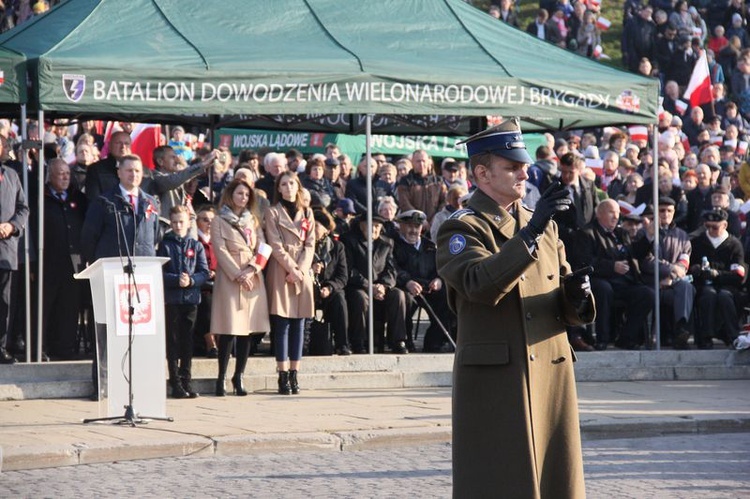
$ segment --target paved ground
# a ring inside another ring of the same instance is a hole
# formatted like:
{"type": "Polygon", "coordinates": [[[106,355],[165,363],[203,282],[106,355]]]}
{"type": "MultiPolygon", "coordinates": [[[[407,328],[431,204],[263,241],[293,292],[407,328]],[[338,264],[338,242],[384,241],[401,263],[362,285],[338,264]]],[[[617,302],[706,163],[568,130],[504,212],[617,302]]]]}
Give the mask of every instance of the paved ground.
{"type": "MultiPolygon", "coordinates": [[[[4,453],[4,470],[14,470],[187,455],[226,456],[306,449],[335,451],[368,449],[384,445],[427,444],[450,441],[450,388],[421,388],[393,390],[306,390],[297,397],[281,396],[267,392],[254,393],[247,397],[204,397],[194,400],[168,400],[167,413],[175,418],[174,423],[156,422],[134,428],[103,423],[81,424],[83,418],[97,417],[97,403],[81,400],[37,400],[0,402],[0,445],[4,453]]],[[[586,439],[614,438],[682,433],[718,433],[730,431],[750,431],[750,395],[746,381],[675,382],[640,382],[578,383],[582,433],[586,439]]]]}
{"type": "MultiPolygon", "coordinates": [[[[432,444],[424,446],[403,446],[361,451],[276,453],[227,457],[154,459],[39,470],[7,472],[0,475],[0,483],[5,497],[188,497],[341,498],[448,498],[451,494],[450,444],[432,444]]],[[[750,433],[734,434],[691,435],[588,441],[584,441],[584,457],[588,497],[613,499],[626,498],[693,499],[750,497],[750,486],[746,479],[750,458],[750,433]]]]}

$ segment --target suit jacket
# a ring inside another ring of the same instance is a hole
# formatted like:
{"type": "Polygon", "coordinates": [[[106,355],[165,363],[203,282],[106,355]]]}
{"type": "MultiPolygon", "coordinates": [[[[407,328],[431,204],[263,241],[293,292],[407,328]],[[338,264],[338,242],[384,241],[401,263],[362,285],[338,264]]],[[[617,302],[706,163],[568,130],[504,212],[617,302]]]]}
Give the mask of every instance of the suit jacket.
{"type": "Polygon", "coordinates": [[[555,221],[557,222],[561,239],[567,244],[570,236],[574,232],[582,228],[593,220],[596,206],[600,203],[594,184],[587,180],[579,177],[578,191],[573,196],[573,203],[568,210],[555,215],[555,221]]]}
{"type": "MultiPolygon", "coordinates": [[[[117,175],[117,160],[111,155],[91,165],[86,170],[86,177],[85,192],[90,204],[100,196],[116,188],[119,184],[119,178],[117,175]]],[[[143,178],[140,188],[147,193],[153,195],[155,193],[151,184],[151,170],[144,166],[143,169],[143,178]]]]}
{"type": "Polygon", "coordinates": [[[594,320],[593,296],[580,313],[567,299],[560,278],[570,271],[554,221],[548,225],[535,250],[531,251],[517,232],[528,223],[532,213],[518,202],[514,204],[517,219],[480,190],[476,190],[468,204],[469,210],[460,210],[443,223],[438,233],[437,260],[439,274],[445,280],[450,305],[458,317],[457,349],[454,361],[453,388],[453,475],[454,497],[581,497],[585,496],[573,364],[575,358],[567,339],[565,324],[577,325],[594,320]]]}
{"type": "Polygon", "coordinates": [[[416,282],[425,288],[433,279],[438,278],[436,256],[436,248],[435,243],[423,237],[419,249],[408,243],[404,239],[399,236],[394,242],[394,258],[397,270],[397,284],[399,288],[406,289],[406,283],[411,280],[416,282]]]}
{"type": "Polygon", "coordinates": [[[83,270],[84,264],[81,246],[81,234],[87,210],[87,200],[84,194],[72,187],[68,189],[66,201],[62,201],[51,192],[48,186],[45,190],[44,203],[44,240],[45,244],[44,261],[44,268],[45,276],[50,276],[54,280],[73,280],[73,274],[83,270]]]}
{"type": "Polygon", "coordinates": [[[89,264],[103,257],[125,256],[127,250],[134,256],[155,256],[159,233],[158,202],[140,188],[137,203],[138,211],[134,216],[131,204],[122,196],[119,184],[111,190],[94,199],[88,210],[81,233],[81,249],[84,258],[89,264]],[[117,219],[119,213],[122,223],[122,233],[119,233],[117,219]]]}

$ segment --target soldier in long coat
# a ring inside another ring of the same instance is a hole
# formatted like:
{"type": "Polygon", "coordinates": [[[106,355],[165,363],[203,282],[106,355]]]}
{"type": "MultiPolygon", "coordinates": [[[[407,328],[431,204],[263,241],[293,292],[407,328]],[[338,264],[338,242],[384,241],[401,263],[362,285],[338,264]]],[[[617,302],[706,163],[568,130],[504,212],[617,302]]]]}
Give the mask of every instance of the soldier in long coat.
{"type": "Polygon", "coordinates": [[[571,271],[551,215],[568,208],[570,201],[566,190],[556,183],[541,196],[534,213],[522,206],[529,158],[516,120],[511,120],[466,140],[477,188],[466,209],[459,210],[440,227],[437,244],[438,272],[447,284],[450,306],[458,315],[458,339],[453,380],[453,496],[457,498],[501,497],[506,498],[576,498],[585,496],[577,401],[573,367],[575,356],[567,340],[565,326],[593,321],[595,311],[586,275],[563,278],[571,271]]]}
{"type": "Polygon", "coordinates": [[[219,371],[216,384],[216,396],[226,395],[225,380],[232,342],[236,337],[235,362],[235,371],[232,381],[236,395],[247,395],[241,380],[249,353],[251,333],[264,333],[270,330],[266,289],[262,273],[263,261],[256,258],[260,245],[266,241],[259,221],[250,209],[254,204],[254,190],[243,180],[234,180],[225,189],[218,214],[211,226],[211,239],[217,263],[212,301],[211,332],[219,337],[219,371]]]}
{"type": "Polygon", "coordinates": [[[266,235],[273,251],[267,274],[267,284],[278,373],[278,394],[297,394],[299,390],[297,375],[301,359],[304,336],[304,319],[314,317],[314,290],[311,270],[315,248],[314,220],[312,210],[302,206],[302,185],[295,172],[284,172],[276,178],[274,205],[267,209],[264,220],[266,235]]]}

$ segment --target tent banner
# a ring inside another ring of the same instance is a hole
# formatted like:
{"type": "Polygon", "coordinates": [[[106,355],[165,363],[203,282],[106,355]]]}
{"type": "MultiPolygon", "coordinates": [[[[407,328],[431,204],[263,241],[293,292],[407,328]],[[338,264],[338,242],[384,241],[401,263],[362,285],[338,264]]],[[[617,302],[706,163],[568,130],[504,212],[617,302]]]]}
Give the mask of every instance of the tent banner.
{"type": "MultiPolygon", "coordinates": [[[[214,145],[226,147],[235,155],[244,149],[285,151],[293,147],[303,153],[323,153],[327,144],[332,143],[338,145],[340,149],[354,159],[364,154],[366,149],[365,135],[330,134],[293,131],[285,131],[253,130],[224,128],[216,131],[214,145]]],[[[371,148],[373,152],[381,152],[387,155],[407,155],[418,149],[426,150],[431,156],[445,157],[449,156],[458,159],[467,159],[465,146],[456,144],[463,138],[434,135],[411,135],[403,136],[374,134],[372,138],[371,148]]]]}

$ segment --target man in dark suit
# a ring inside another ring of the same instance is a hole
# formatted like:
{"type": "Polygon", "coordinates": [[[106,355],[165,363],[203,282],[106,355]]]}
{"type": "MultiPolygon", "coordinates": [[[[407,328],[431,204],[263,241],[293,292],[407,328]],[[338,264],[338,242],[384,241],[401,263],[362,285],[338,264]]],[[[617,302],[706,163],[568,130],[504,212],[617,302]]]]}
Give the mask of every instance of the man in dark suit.
{"type": "Polygon", "coordinates": [[[84,263],[81,254],[81,232],[87,208],[87,198],[77,189],[72,186],[70,168],[64,160],[56,158],[49,162],[48,180],[44,194],[44,241],[45,245],[44,260],[44,278],[43,315],[44,347],[53,359],[68,360],[75,358],[78,352],[77,336],[78,316],[82,295],[81,282],[72,276],[83,269],[84,263]]]}
{"type": "Polygon", "coordinates": [[[633,257],[630,247],[630,238],[618,225],[620,211],[618,203],[611,199],[606,199],[596,207],[596,218],[575,235],[569,246],[566,242],[567,253],[573,267],[590,265],[595,269],[590,283],[596,301],[596,350],[605,350],[612,337],[614,300],[623,300],[626,305],[626,319],[615,345],[620,348],[629,349],[638,349],[641,342],[641,332],[647,317],[653,307],[654,291],[642,281],[638,263],[633,257]]]}
{"type": "Polygon", "coordinates": [[[120,158],[117,174],[119,181],[117,185],[94,200],[88,210],[81,234],[81,249],[86,262],[91,263],[102,257],[122,256],[127,248],[133,256],[155,256],[159,230],[157,201],[140,188],[143,176],[143,168],[140,158],[134,155],[127,155],[120,158]],[[116,217],[120,215],[122,222],[122,234],[118,231],[116,217]]]}
{"type": "Polygon", "coordinates": [[[569,210],[557,214],[555,219],[559,228],[559,235],[563,242],[567,245],[573,233],[577,231],[593,220],[595,209],[599,202],[593,183],[580,176],[584,166],[584,160],[573,153],[566,153],[560,160],[561,183],[569,189],[572,202],[569,210]]]}
{"type": "MultiPolygon", "coordinates": [[[[11,283],[12,271],[18,270],[18,242],[27,224],[29,212],[22,186],[16,171],[0,163],[0,364],[15,364],[15,358],[7,352],[6,345],[9,322],[9,316],[11,296],[11,283]]],[[[0,157],[3,153],[3,148],[0,143],[0,157]]]]}
{"type": "MultiPolygon", "coordinates": [[[[393,259],[393,242],[389,239],[380,237],[384,222],[380,216],[372,216],[372,253],[374,317],[387,319],[387,337],[392,352],[402,354],[408,353],[406,346],[406,301],[404,292],[396,287],[396,271],[393,259]]],[[[342,236],[341,240],[345,248],[349,277],[346,288],[346,294],[349,313],[350,328],[349,335],[354,353],[366,353],[367,337],[368,291],[368,265],[369,261],[367,253],[367,216],[361,215],[352,225],[351,230],[342,236]]],[[[381,351],[382,335],[376,335],[375,344],[381,351]]]]}

